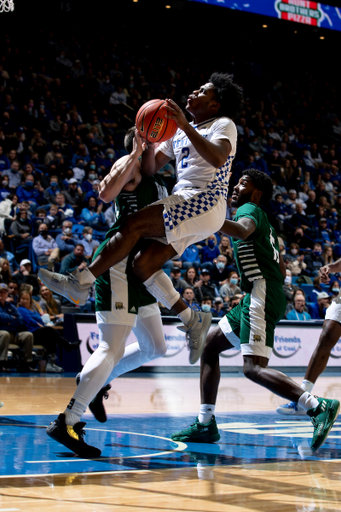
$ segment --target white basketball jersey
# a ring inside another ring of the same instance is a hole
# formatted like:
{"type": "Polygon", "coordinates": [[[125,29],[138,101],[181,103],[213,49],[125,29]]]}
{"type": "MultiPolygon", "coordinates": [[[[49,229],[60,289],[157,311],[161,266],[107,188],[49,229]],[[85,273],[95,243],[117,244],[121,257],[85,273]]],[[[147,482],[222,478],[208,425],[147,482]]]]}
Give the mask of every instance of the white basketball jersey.
{"type": "Polygon", "coordinates": [[[165,154],[171,158],[176,160],[177,174],[177,183],[173,189],[173,193],[185,187],[193,187],[203,189],[224,189],[224,195],[227,195],[228,182],[230,175],[232,162],[236,154],[237,134],[237,130],[235,125],[232,120],[226,117],[220,117],[207,120],[197,125],[191,124],[201,135],[211,142],[220,139],[228,139],[232,147],[231,153],[225,163],[221,168],[217,169],[213,167],[202,157],[199,154],[189,139],[183,131],[179,129],[173,137],[159,146],[158,150],[165,154]]]}

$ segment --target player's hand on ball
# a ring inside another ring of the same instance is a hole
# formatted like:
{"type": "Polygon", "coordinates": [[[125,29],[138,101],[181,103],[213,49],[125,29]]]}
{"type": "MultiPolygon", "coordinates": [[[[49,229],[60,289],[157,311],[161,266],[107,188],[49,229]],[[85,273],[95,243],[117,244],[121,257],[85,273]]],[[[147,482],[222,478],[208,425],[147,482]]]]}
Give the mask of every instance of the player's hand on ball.
{"type": "Polygon", "coordinates": [[[168,110],[169,114],[164,117],[166,117],[175,121],[178,127],[183,130],[185,126],[189,124],[182,109],[172,100],[171,99],[167,99],[165,108],[168,110]]]}
{"type": "Polygon", "coordinates": [[[327,264],[326,266],[320,268],[319,271],[319,276],[321,280],[322,283],[327,284],[330,280],[329,274],[330,272],[330,268],[327,264]]]}

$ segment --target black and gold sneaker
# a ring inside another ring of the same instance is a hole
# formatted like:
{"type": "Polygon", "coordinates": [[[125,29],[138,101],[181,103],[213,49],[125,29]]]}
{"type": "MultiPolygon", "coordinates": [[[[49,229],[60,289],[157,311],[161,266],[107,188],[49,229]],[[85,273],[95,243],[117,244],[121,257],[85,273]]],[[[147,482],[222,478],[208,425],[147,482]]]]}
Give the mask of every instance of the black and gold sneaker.
{"type": "Polygon", "coordinates": [[[66,447],[82,458],[94,459],[100,457],[101,454],[101,450],[85,443],[84,438],[85,432],[83,429],[86,424],[85,422],[79,422],[72,426],[65,423],[65,414],[61,413],[57,419],[50,423],[46,430],[47,435],[53,439],[66,447]]]}

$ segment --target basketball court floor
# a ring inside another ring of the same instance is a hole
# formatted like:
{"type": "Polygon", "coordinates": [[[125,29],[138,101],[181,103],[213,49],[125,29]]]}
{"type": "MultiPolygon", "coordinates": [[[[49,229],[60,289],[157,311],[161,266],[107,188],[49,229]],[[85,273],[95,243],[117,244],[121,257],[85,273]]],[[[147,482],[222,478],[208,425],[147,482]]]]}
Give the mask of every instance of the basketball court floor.
{"type": "MultiPolygon", "coordinates": [[[[313,428],[309,420],[280,417],[274,409],[284,401],[266,390],[248,381],[240,374],[224,374],[221,380],[216,416],[222,437],[217,444],[174,443],[170,439],[171,434],[189,425],[196,417],[199,405],[198,374],[134,374],[115,380],[105,405],[110,418],[104,425],[96,422],[90,413],[86,415],[86,442],[102,448],[102,457],[96,460],[81,459],[46,435],[45,428],[66,406],[75,388],[74,375],[62,376],[0,376],[0,399],[5,404],[0,410],[0,512],[35,511],[104,512],[108,511],[145,512],[203,511],[256,512],[270,511],[291,512],[328,512],[341,510],[341,415],[336,422],[325,444],[314,454],[309,448],[313,428]]],[[[332,398],[341,396],[341,376],[326,374],[315,386],[314,393],[332,398]]],[[[295,375],[294,380],[300,384],[302,377],[295,375]]]]}

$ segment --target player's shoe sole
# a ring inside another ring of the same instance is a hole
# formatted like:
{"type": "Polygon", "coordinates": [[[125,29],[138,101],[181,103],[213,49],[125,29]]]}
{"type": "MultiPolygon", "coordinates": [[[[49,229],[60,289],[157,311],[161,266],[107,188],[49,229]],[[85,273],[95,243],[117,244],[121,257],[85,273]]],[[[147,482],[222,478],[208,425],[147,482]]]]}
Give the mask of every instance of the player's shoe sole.
{"type": "Polygon", "coordinates": [[[90,285],[81,285],[76,277],[72,274],[64,275],[49,271],[46,269],[39,269],[38,275],[42,282],[51,290],[67,299],[74,304],[78,306],[82,306],[86,303],[89,293],[90,285]]]}
{"type": "Polygon", "coordinates": [[[102,451],[93,446],[86,444],[84,440],[85,431],[83,429],[86,423],[82,422],[78,422],[73,426],[65,424],[65,414],[60,414],[57,419],[50,423],[46,430],[47,435],[56,441],[69,449],[82,458],[94,459],[100,457],[102,451]]]}
{"type": "Polygon", "coordinates": [[[328,399],[316,397],[320,404],[314,409],[307,410],[308,417],[309,415],[314,426],[314,430],[313,437],[311,444],[311,448],[314,452],[324,443],[339,413],[340,409],[340,402],[335,399],[328,399]]]}
{"type": "Polygon", "coordinates": [[[220,440],[220,436],[214,415],[209,422],[205,424],[199,423],[198,418],[196,418],[195,422],[187,428],[179,432],[175,433],[171,435],[171,439],[175,441],[184,442],[207,443],[213,443],[220,440]]]}
{"type": "Polygon", "coordinates": [[[297,403],[293,402],[289,402],[289,403],[279,406],[276,410],[277,413],[281,415],[288,416],[306,416],[306,411],[297,404],[297,403]]]}

